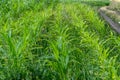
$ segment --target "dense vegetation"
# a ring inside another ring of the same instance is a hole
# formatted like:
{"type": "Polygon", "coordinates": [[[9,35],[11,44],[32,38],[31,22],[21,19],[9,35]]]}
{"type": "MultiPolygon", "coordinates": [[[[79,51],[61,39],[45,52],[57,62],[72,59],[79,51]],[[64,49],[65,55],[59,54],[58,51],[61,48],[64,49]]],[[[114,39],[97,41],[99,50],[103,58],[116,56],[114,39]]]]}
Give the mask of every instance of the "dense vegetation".
{"type": "Polygon", "coordinates": [[[53,0],[50,1],[46,0],[41,1],[37,0],[8,0],[10,1],[5,0],[1,0],[0,3],[0,60],[0,80],[120,80],[120,61],[119,57],[120,51],[120,37],[114,32],[110,29],[108,25],[103,22],[99,17],[97,13],[90,7],[84,4],[79,3],[75,2],[61,2],[53,0]]]}

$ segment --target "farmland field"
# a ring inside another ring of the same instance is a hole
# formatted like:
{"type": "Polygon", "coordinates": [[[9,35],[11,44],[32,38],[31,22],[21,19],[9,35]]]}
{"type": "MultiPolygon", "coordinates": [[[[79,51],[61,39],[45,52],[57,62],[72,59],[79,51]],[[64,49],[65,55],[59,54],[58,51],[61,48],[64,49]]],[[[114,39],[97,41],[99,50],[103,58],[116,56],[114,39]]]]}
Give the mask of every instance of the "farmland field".
{"type": "MultiPolygon", "coordinates": [[[[99,16],[95,11],[93,7],[85,3],[81,3],[76,1],[52,0],[38,0],[0,0],[0,80],[120,80],[120,38],[119,34],[112,30],[106,22],[102,19],[99,16]]],[[[101,5],[109,5],[104,3],[101,5]]],[[[97,1],[95,4],[96,5],[97,1]]]]}

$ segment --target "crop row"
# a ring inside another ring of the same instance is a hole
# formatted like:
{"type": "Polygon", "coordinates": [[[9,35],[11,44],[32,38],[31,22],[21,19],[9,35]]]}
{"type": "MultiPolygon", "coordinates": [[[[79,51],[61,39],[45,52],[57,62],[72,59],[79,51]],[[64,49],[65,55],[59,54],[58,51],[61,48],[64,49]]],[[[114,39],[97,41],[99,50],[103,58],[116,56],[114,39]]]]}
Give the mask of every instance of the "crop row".
{"type": "MultiPolygon", "coordinates": [[[[3,80],[112,80],[119,80],[120,76],[119,58],[119,49],[120,45],[119,40],[119,36],[108,27],[108,25],[103,22],[94,11],[91,7],[78,3],[60,3],[56,2],[52,3],[42,2],[37,2],[33,3],[32,0],[29,7],[27,4],[22,3],[10,5],[5,7],[2,4],[3,8],[0,10],[4,13],[1,13],[0,35],[0,79],[3,80]],[[4,12],[6,8],[8,10],[4,12]],[[18,7],[23,5],[23,7],[18,7]]],[[[27,3],[30,1],[26,2],[27,3]]]]}

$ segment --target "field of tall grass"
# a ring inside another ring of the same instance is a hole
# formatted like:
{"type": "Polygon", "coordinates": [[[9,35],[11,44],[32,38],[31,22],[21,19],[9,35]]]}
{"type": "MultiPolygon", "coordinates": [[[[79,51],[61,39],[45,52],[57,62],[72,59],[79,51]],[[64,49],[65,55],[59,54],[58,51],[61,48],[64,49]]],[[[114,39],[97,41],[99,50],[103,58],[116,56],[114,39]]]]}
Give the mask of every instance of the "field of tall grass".
{"type": "Polygon", "coordinates": [[[120,80],[120,36],[109,27],[98,15],[90,6],[83,4],[75,2],[67,2],[55,0],[50,0],[48,3],[48,0],[42,0],[44,1],[38,0],[0,0],[0,80],[120,80]]]}

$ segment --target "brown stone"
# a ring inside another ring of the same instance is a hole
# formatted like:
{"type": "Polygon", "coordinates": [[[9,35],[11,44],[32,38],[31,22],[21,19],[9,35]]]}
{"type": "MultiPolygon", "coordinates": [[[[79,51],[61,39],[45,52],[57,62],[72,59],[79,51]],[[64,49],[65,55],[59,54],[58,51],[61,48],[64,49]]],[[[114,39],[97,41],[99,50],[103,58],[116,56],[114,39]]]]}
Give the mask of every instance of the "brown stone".
{"type": "Polygon", "coordinates": [[[120,11],[120,0],[111,0],[110,5],[109,7],[111,7],[109,8],[115,10],[120,11]]]}
{"type": "Polygon", "coordinates": [[[106,20],[104,21],[107,21],[113,29],[119,33],[120,35],[120,0],[111,0],[110,5],[109,6],[101,7],[99,10],[100,15],[106,20]]]}

